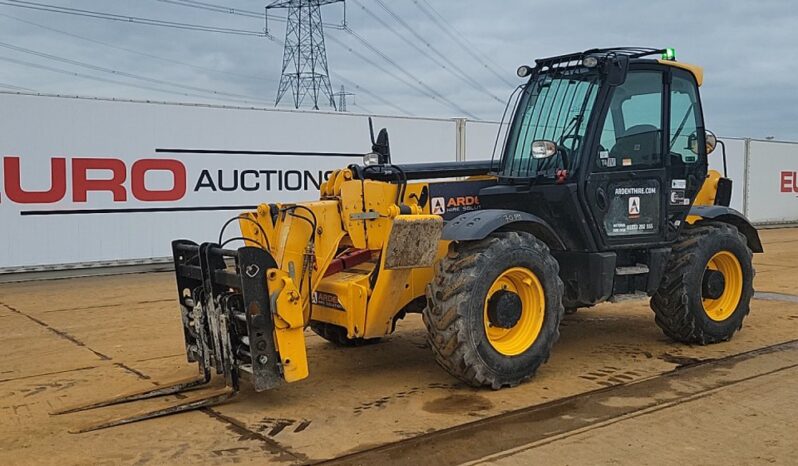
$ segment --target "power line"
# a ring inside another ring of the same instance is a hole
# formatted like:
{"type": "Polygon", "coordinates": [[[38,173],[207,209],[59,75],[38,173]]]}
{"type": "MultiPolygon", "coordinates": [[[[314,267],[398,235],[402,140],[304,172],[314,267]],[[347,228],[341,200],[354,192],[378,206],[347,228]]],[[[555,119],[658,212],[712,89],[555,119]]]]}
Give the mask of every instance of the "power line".
{"type": "MultiPolygon", "coordinates": [[[[263,13],[251,10],[237,8],[219,4],[193,0],[155,0],[157,1],[187,7],[199,9],[226,14],[261,19],[265,19],[266,15],[265,10],[263,13]]],[[[322,23],[325,28],[338,29],[343,29],[343,26],[338,24],[322,23]]],[[[285,18],[269,16],[269,19],[284,23],[287,21],[285,18]]]]}
{"type": "MultiPolygon", "coordinates": [[[[159,20],[118,15],[88,10],[81,10],[33,2],[24,2],[17,0],[9,0],[7,1],[0,1],[0,5],[4,5],[61,14],[66,14],[106,20],[165,27],[170,28],[234,34],[234,32],[226,32],[228,28],[218,28],[186,23],[167,22],[159,20]]],[[[204,96],[170,91],[152,87],[99,78],[65,70],[24,62],[25,66],[31,66],[64,74],[111,83],[121,84],[129,87],[133,87],[178,95],[208,98],[204,96]]],[[[381,103],[398,111],[403,114],[413,116],[411,112],[335,72],[331,71],[331,75],[353,88],[381,103]]],[[[238,31],[237,35],[244,35],[266,37],[284,47],[284,43],[270,35],[257,31],[237,30],[232,29],[228,31],[238,31]]],[[[98,43],[101,42],[50,28],[48,29],[98,43]]],[[[144,53],[118,47],[123,50],[133,53],[143,54],[144,53]]],[[[156,59],[170,60],[148,54],[144,54],[156,59]]],[[[10,62],[24,64],[20,60],[10,62]]],[[[244,100],[244,103],[251,104],[252,102],[244,100]]],[[[13,59],[2,59],[7,62],[13,59]]],[[[47,26],[36,25],[42,27],[47,26]]]]}
{"type": "Polygon", "coordinates": [[[159,92],[164,93],[189,97],[199,97],[197,98],[243,103],[252,105],[254,102],[234,99],[223,99],[202,95],[182,92],[143,85],[136,84],[89,75],[60,68],[37,64],[21,60],[0,56],[0,61],[16,64],[29,67],[53,72],[82,78],[96,81],[103,82],[159,92]]]}
{"type": "Polygon", "coordinates": [[[399,17],[382,3],[378,2],[382,8],[422,43],[426,46],[426,49],[418,45],[406,37],[390,24],[384,20],[357,0],[350,0],[360,7],[361,9],[408,45],[462,82],[478,91],[499,102],[504,102],[498,97],[474,79],[463,70],[455,64],[447,57],[436,49],[399,17]],[[433,57],[427,49],[435,53],[433,57]]]}
{"type": "Polygon", "coordinates": [[[0,16],[4,17],[49,31],[118,50],[146,57],[167,63],[179,65],[192,68],[198,70],[226,75],[251,80],[264,81],[263,77],[238,73],[210,68],[176,60],[172,58],[168,58],[112,44],[83,36],[54,28],[6,14],[0,13],[0,16]]]}
{"type": "MultiPolygon", "coordinates": [[[[259,13],[254,11],[231,7],[215,3],[203,2],[192,0],[156,0],[168,3],[179,4],[183,6],[203,9],[219,13],[229,14],[252,17],[260,17],[259,13]]],[[[329,72],[334,78],[347,84],[350,88],[353,87],[362,93],[385,105],[394,109],[405,115],[413,116],[413,113],[385,99],[379,95],[331,70],[329,72]]],[[[322,25],[326,28],[341,30],[347,30],[347,26],[322,22],[322,25]]],[[[270,34],[266,37],[283,47],[286,44],[270,34]]],[[[287,23],[287,19],[279,17],[269,16],[269,19],[287,23]]],[[[344,44],[334,38],[331,38],[345,48],[344,44]]],[[[362,105],[355,105],[365,109],[362,105]]]]}
{"type": "Polygon", "coordinates": [[[444,54],[438,50],[403,19],[389,8],[382,0],[375,0],[380,7],[408,31],[418,40],[422,43],[441,60],[447,64],[462,77],[464,81],[479,91],[489,96],[498,102],[504,103],[504,101],[491,92],[452,61],[444,54]]]}
{"type": "MultiPolygon", "coordinates": [[[[472,82],[468,80],[468,78],[462,74],[458,73],[454,70],[439,62],[438,59],[430,55],[428,51],[409,40],[400,33],[392,26],[373,12],[360,3],[355,0],[350,0],[357,4],[362,10],[410,46],[414,48],[416,51],[425,56],[440,67],[468,85],[473,87],[472,82]]],[[[495,99],[497,98],[488,92],[489,96],[495,99]]],[[[482,89],[477,88],[478,91],[482,92],[482,89]]]]}
{"type": "Polygon", "coordinates": [[[27,88],[10,84],[4,83],[0,83],[0,87],[12,90],[22,91],[35,92],[37,92],[32,89],[27,88]]]}
{"type": "Polygon", "coordinates": [[[415,76],[411,74],[393,60],[352,30],[347,27],[346,31],[366,47],[396,68],[406,78],[391,72],[379,64],[353,49],[334,36],[330,36],[329,38],[343,47],[348,51],[379,69],[384,73],[388,75],[428,97],[441,102],[458,112],[475,119],[479,119],[469,112],[447,98],[415,76]],[[410,83],[407,79],[411,80],[410,83]]]}
{"type": "MultiPolygon", "coordinates": [[[[331,70],[330,73],[334,78],[342,82],[348,86],[353,87],[360,91],[362,93],[370,96],[376,100],[406,115],[413,116],[414,114],[399,106],[387,100],[375,93],[350,80],[339,73],[331,70]]],[[[268,36],[270,40],[284,47],[284,42],[272,36],[268,36]]]]}
{"type": "Polygon", "coordinates": [[[374,112],[370,110],[370,109],[366,107],[361,105],[355,101],[354,101],[350,103],[353,107],[357,107],[358,108],[362,111],[366,113],[373,114],[374,112]]]}
{"type": "Polygon", "coordinates": [[[383,104],[392,108],[408,116],[416,116],[413,113],[391,102],[377,94],[344,77],[338,73],[330,70],[330,74],[339,81],[343,82],[347,85],[356,89],[361,93],[369,96],[383,104]]]}
{"type": "Polygon", "coordinates": [[[258,12],[219,5],[203,2],[187,0],[155,0],[160,2],[201,9],[234,15],[258,18],[263,20],[265,13],[258,12]]]}
{"type": "MultiPolygon", "coordinates": [[[[424,83],[408,73],[394,61],[390,59],[382,52],[378,50],[369,43],[346,26],[330,25],[326,23],[321,23],[326,27],[331,27],[335,29],[344,30],[355,37],[359,41],[368,48],[396,67],[404,74],[408,76],[411,80],[417,81],[420,86],[426,88],[426,90],[420,90],[423,94],[436,100],[440,100],[457,111],[463,113],[472,118],[477,118],[476,116],[449,100],[439,93],[424,83]]],[[[220,4],[190,0],[156,0],[162,2],[197,8],[220,13],[231,14],[252,17],[261,17],[259,13],[251,10],[246,10],[228,7],[220,4]]],[[[325,36],[343,47],[348,51],[380,69],[387,74],[393,76],[405,84],[417,90],[419,90],[415,85],[400,78],[361,54],[348,47],[340,40],[332,36],[325,36]]],[[[393,104],[388,104],[397,110],[399,108],[393,104]]],[[[274,41],[273,35],[267,36],[274,41]]],[[[409,113],[404,110],[399,110],[406,114],[409,113]]],[[[278,20],[286,21],[285,19],[277,18],[278,20]]],[[[375,96],[373,93],[366,93],[370,95],[375,96]]],[[[502,101],[494,96],[497,100],[502,101]]]]}
{"type": "Polygon", "coordinates": [[[440,27],[442,31],[448,35],[455,43],[477,61],[481,63],[485,69],[509,86],[514,87],[517,85],[505,77],[505,76],[495,70],[502,67],[491,60],[490,57],[480,52],[473,44],[468,41],[467,36],[461,33],[448,22],[445,17],[438,12],[428,0],[422,0],[426,7],[421,5],[418,0],[413,0],[413,3],[429,18],[440,27]],[[488,66],[489,63],[494,66],[488,66]]]}
{"type": "Polygon", "coordinates": [[[77,9],[33,2],[17,0],[10,0],[6,1],[0,1],[0,5],[4,5],[57,13],[114,21],[180,29],[238,35],[262,37],[266,37],[267,34],[263,31],[258,31],[228,28],[169,21],[121,15],[90,10],[77,9]]]}
{"type": "MultiPolygon", "coordinates": [[[[42,52],[13,45],[8,43],[0,42],[0,47],[5,48],[19,52],[37,56],[43,58],[93,70],[112,74],[118,76],[145,81],[146,82],[180,88],[197,92],[206,93],[223,97],[233,97],[247,99],[257,102],[259,98],[252,96],[224,92],[215,90],[175,83],[167,81],[103,67],[83,62],[49,54],[42,52]]],[[[261,101],[263,104],[267,101],[261,101]]]]}

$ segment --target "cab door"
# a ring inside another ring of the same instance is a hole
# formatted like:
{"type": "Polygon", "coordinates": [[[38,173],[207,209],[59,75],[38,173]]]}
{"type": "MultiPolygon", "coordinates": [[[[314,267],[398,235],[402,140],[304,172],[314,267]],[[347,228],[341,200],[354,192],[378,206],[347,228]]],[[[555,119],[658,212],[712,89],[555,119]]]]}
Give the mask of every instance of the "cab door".
{"type": "Polygon", "coordinates": [[[597,242],[605,249],[645,247],[666,241],[667,228],[666,224],[667,206],[665,201],[670,184],[667,167],[666,145],[668,104],[666,89],[666,72],[659,67],[630,69],[624,83],[609,90],[603,115],[599,115],[593,146],[588,162],[585,196],[587,207],[597,226],[597,242]]]}

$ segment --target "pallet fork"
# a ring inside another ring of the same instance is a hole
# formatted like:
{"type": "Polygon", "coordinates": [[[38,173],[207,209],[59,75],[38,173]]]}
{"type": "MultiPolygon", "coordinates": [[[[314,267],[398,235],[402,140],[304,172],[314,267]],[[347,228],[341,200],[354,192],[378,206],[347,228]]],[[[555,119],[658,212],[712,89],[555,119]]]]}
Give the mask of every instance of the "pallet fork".
{"type": "Polygon", "coordinates": [[[212,243],[197,244],[187,240],[176,240],[172,244],[176,278],[188,361],[198,363],[200,376],[151,389],[121,394],[109,399],[63,408],[50,414],[60,415],[175,394],[179,398],[167,406],[113,418],[71,431],[75,433],[87,432],[187,411],[205,408],[225,402],[238,394],[241,372],[249,374],[256,392],[276,387],[284,382],[282,367],[274,340],[274,325],[266,282],[266,271],[277,266],[270,254],[261,248],[246,246],[233,251],[212,243]],[[184,391],[194,390],[210,384],[214,369],[217,375],[224,375],[225,387],[198,396],[182,395],[184,391]]]}

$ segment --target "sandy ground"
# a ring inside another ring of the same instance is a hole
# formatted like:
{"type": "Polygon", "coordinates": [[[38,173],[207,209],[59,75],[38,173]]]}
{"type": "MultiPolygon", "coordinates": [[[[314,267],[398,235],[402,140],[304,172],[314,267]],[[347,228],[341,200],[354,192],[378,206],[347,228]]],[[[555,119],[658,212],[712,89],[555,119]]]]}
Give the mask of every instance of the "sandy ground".
{"type": "MultiPolygon", "coordinates": [[[[174,302],[174,284],[170,272],[0,284],[0,464],[43,464],[306,463],[364,450],[508,413],[609,387],[622,387],[659,376],[686,364],[726,357],[798,339],[798,301],[782,294],[798,295],[798,229],[762,230],[767,254],[755,256],[757,290],[772,293],[754,301],[744,329],[729,343],[695,348],[668,341],[656,327],[646,301],[602,305],[567,317],[552,358],[533,381],[508,391],[475,390],[462,385],[437,367],[427,346],[421,319],[414,315],[399,324],[398,332],[379,345],[352,349],[339,349],[308,333],[311,376],[307,380],[259,394],[245,387],[235,400],[209,409],[83,434],[70,434],[68,430],[118,414],[162,405],[161,400],[61,416],[49,416],[51,410],[193,375],[197,369],[185,362],[179,315],[174,302]]],[[[798,384],[794,371],[787,370],[751,379],[650,415],[631,417],[608,426],[553,439],[542,445],[519,445],[498,456],[486,454],[484,461],[527,463],[540,457],[554,463],[641,463],[640,459],[713,464],[715,459],[705,448],[731,455],[727,442],[747,451],[731,463],[786,462],[795,461],[795,430],[778,423],[798,415],[795,400],[798,384]],[[711,437],[709,443],[699,441],[703,435],[711,437]]],[[[768,355],[778,364],[790,352],[768,355]]]]}

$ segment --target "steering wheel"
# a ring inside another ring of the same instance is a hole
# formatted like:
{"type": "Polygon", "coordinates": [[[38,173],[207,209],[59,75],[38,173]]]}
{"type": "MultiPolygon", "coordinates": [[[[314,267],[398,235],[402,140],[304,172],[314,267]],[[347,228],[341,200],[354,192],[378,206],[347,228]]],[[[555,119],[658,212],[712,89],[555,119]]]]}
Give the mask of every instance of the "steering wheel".
{"type": "Polygon", "coordinates": [[[565,135],[561,137],[558,143],[558,147],[564,152],[566,157],[563,161],[564,168],[569,168],[568,165],[574,161],[573,154],[577,153],[582,144],[583,136],[574,134],[570,135],[565,135]],[[570,148],[564,143],[569,140],[573,140],[570,148]]]}
{"type": "Polygon", "coordinates": [[[581,147],[583,136],[574,134],[572,135],[565,135],[559,139],[558,145],[566,149],[565,141],[570,140],[574,140],[571,146],[573,152],[577,151],[579,147],[581,147]]]}

